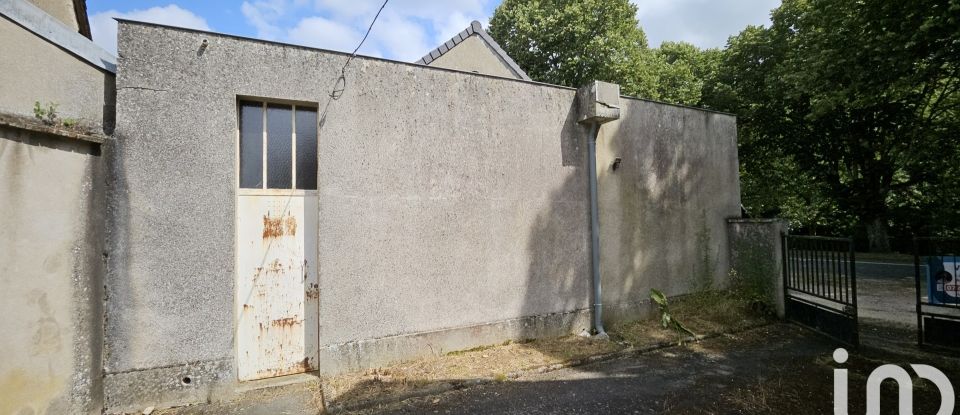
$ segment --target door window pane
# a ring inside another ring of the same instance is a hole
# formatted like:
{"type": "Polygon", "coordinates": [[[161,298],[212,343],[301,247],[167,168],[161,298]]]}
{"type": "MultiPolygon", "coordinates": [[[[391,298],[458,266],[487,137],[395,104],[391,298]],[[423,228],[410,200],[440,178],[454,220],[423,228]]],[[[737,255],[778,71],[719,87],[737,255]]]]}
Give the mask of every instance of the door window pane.
{"type": "Polygon", "coordinates": [[[263,188],[263,120],[262,103],[242,101],[240,105],[240,188],[263,188]]]}
{"type": "Polygon", "coordinates": [[[317,113],[316,109],[312,109],[297,107],[295,112],[296,120],[296,167],[297,189],[312,190],[317,189],[317,113]]]}
{"type": "Polygon", "coordinates": [[[289,189],[293,188],[292,177],[292,107],[287,105],[268,104],[267,111],[267,187],[271,189],[289,189]]]}

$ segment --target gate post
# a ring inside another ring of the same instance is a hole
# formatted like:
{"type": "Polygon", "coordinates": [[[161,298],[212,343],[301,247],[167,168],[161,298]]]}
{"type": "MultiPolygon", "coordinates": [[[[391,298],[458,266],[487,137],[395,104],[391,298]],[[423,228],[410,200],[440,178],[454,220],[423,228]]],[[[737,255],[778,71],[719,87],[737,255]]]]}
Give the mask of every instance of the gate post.
{"type": "Polygon", "coordinates": [[[779,288],[776,300],[777,312],[778,317],[782,319],[786,318],[785,308],[785,304],[787,293],[787,286],[789,275],[788,264],[787,260],[789,247],[788,235],[786,226],[783,226],[780,230],[780,236],[779,240],[781,244],[779,261],[781,264],[781,277],[779,280],[780,287],[779,288]]]}
{"type": "Polygon", "coordinates": [[[785,298],[784,271],[785,263],[784,252],[785,248],[783,236],[788,229],[786,221],[775,219],[754,219],[732,218],[728,222],[729,251],[731,268],[743,278],[759,281],[763,281],[768,290],[770,302],[774,304],[776,313],[779,318],[785,318],[785,298]]]}

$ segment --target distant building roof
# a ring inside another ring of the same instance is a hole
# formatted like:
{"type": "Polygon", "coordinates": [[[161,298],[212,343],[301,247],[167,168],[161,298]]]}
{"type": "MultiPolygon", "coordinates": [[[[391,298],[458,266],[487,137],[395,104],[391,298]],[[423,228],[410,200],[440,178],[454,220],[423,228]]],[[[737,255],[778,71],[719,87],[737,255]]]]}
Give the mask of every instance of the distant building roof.
{"type": "Polygon", "coordinates": [[[79,33],[85,37],[92,40],[92,36],[86,6],[86,0],[73,0],[74,10],[79,29],[79,33]]]}
{"type": "Polygon", "coordinates": [[[73,30],[62,22],[28,1],[22,0],[0,1],[0,15],[4,16],[29,31],[95,66],[112,73],[116,73],[116,57],[92,42],[89,36],[90,29],[86,15],[85,4],[84,0],[77,0],[73,1],[74,7],[82,4],[83,10],[75,9],[80,27],[79,32],[73,30]],[[84,16],[80,23],[80,12],[84,16]]]}
{"type": "Polygon", "coordinates": [[[437,48],[432,51],[416,62],[418,64],[428,65],[442,56],[472,36],[478,36],[503,63],[512,72],[520,79],[527,80],[532,80],[485,30],[478,21],[473,21],[470,26],[437,48]]]}

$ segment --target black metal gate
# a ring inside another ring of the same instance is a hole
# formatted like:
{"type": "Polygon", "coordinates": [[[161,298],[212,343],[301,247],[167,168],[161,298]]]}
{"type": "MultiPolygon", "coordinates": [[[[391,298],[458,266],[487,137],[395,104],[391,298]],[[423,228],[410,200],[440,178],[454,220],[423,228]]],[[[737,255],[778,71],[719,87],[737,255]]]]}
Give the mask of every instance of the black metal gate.
{"type": "Polygon", "coordinates": [[[914,238],[914,256],[916,292],[916,308],[918,327],[918,344],[954,347],[960,347],[960,280],[960,239],[924,238],[914,238]]]}
{"type": "Polygon", "coordinates": [[[859,347],[859,330],[857,312],[857,294],[854,245],[852,239],[808,236],[784,235],[782,247],[784,260],[783,268],[785,312],[786,318],[814,329],[835,338],[841,342],[853,347],[859,347]]]}

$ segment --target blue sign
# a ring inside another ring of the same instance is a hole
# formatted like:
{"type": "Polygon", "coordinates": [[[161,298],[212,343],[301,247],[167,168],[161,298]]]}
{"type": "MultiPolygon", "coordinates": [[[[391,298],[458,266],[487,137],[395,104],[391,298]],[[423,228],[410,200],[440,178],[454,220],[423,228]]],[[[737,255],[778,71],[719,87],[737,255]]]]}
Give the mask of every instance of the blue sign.
{"type": "Polygon", "coordinates": [[[933,304],[960,304],[960,281],[957,280],[960,275],[960,256],[933,256],[927,258],[927,270],[928,294],[929,302],[933,304]]]}

